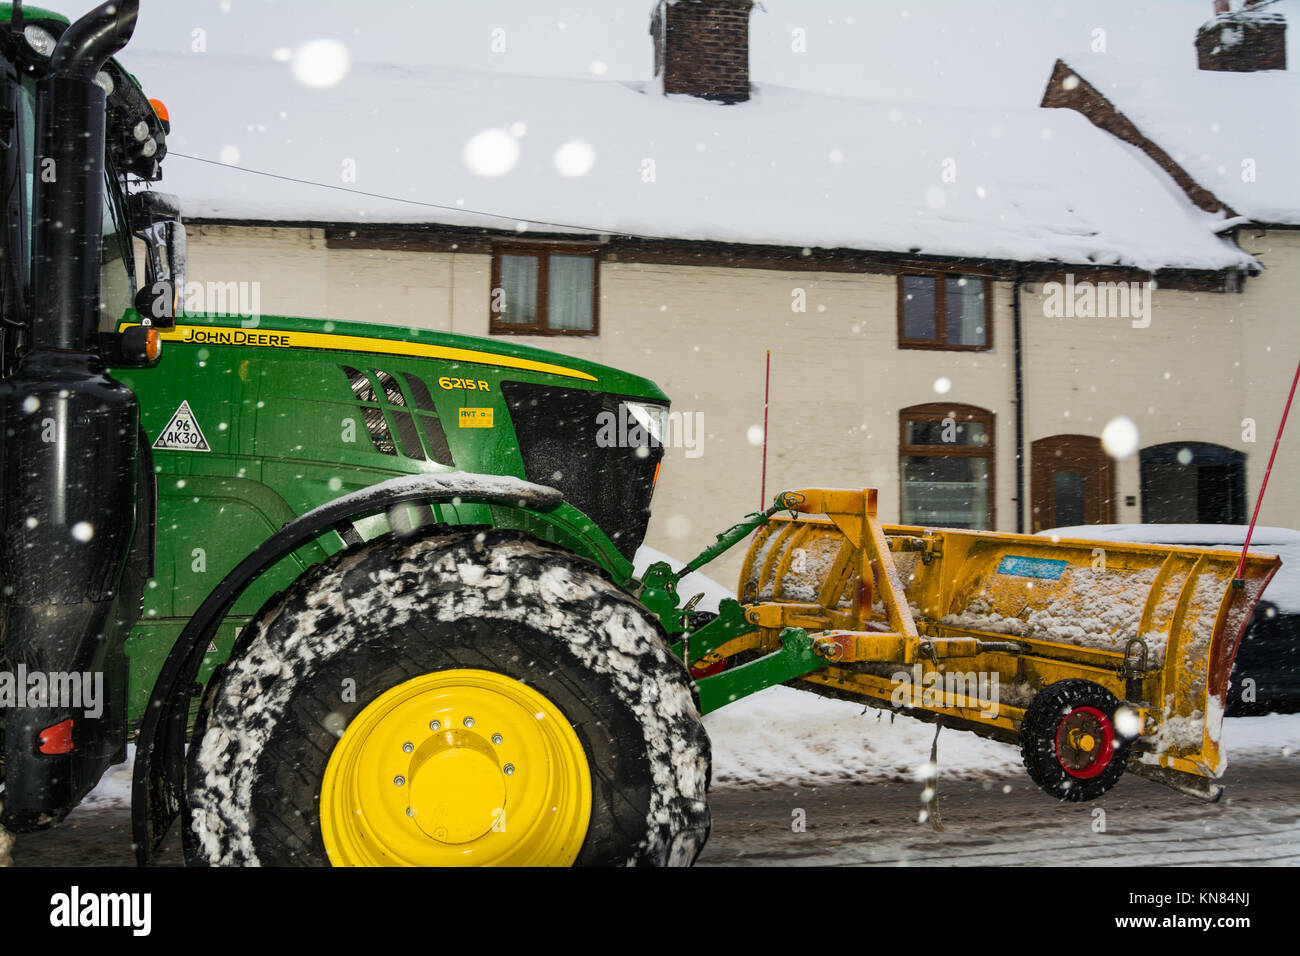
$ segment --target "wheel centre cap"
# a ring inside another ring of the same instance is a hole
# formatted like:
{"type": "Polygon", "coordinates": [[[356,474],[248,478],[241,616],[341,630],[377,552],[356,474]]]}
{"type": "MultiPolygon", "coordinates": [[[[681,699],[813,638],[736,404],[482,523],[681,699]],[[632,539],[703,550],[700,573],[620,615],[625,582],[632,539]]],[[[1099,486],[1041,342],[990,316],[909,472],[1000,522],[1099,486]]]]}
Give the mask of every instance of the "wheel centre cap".
{"type": "Polygon", "coordinates": [[[1088,731],[1077,728],[1069,730],[1069,743],[1072,748],[1078,751],[1091,753],[1096,745],[1096,740],[1088,731]]]}
{"type": "Polygon", "coordinates": [[[447,844],[462,844],[477,839],[492,829],[503,813],[506,795],[505,780],[499,766],[488,756],[470,747],[451,747],[433,755],[414,771],[410,783],[410,807],[413,820],[429,837],[447,844]]]}

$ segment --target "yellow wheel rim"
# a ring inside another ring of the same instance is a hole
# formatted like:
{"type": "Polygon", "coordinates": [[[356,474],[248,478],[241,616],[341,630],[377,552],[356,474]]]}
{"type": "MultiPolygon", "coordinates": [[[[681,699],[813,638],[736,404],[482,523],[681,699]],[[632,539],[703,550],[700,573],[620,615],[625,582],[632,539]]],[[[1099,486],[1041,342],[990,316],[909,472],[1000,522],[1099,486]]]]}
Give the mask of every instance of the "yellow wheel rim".
{"type": "Polygon", "coordinates": [[[424,675],[393,687],[363,709],[347,727],[329,759],[322,786],[320,810],[322,837],[331,863],[337,866],[572,865],[585,839],[591,812],[591,776],[583,746],[564,714],[540,692],[502,674],[474,669],[455,669],[424,675]]]}

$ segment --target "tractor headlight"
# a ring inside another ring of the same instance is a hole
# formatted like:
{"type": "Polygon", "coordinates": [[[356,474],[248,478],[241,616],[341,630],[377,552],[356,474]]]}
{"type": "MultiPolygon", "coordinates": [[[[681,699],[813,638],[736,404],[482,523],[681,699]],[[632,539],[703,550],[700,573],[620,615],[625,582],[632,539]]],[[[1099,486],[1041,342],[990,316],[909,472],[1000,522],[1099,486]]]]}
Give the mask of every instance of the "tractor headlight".
{"type": "Polygon", "coordinates": [[[24,27],[23,36],[30,48],[40,55],[48,57],[53,51],[56,45],[56,40],[49,32],[42,27],[35,24],[29,24],[24,27]]]}
{"type": "Polygon", "coordinates": [[[633,420],[646,432],[650,439],[649,444],[655,447],[662,446],[667,430],[667,422],[668,408],[662,405],[632,402],[625,402],[624,404],[633,420]]]}

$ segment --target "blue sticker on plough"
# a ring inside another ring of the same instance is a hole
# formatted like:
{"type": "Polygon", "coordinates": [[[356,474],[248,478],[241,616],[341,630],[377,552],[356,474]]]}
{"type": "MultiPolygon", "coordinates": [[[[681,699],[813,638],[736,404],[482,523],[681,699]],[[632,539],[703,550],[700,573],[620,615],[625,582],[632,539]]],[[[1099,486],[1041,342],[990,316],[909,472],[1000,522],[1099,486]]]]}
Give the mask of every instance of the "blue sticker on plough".
{"type": "Polygon", "coordinates": [[[998,566],[997,573],[1051,580],[1058,580],[1070,563],[1065,560],[1038,558],[1023,556],[1008,555],[1003,557],[998,566]]]}

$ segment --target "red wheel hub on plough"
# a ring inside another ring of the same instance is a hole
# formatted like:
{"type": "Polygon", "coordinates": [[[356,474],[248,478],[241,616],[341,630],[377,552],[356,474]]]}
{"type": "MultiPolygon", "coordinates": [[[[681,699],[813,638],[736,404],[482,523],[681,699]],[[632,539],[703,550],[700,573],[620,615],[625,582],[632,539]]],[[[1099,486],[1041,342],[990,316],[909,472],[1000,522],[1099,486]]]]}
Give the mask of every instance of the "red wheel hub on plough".
{"type": "Polygon", "coordinates": [[[1102,773],[1110,763],[1114,750],[1115,733],[1110,718],[1100,710],[1091,706],[1081,706],[1069,712],[1059,723],[1055,736],[1055,747],[1057,759],[1063,769],[1072,776],[1079,779],[1091,779],[1102,773]]]}

